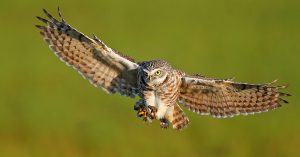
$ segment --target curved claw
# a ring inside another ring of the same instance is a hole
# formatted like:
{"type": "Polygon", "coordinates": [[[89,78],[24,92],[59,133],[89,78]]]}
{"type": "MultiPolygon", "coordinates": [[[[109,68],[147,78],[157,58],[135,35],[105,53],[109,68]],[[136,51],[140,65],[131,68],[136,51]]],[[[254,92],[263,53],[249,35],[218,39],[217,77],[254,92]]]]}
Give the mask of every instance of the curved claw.
{"type": "Polygon", "coordinates": [[[146,117],[147,115],[146,111],[144,110],[140,110],[137,112],[137,116],[140,117],[146,117]]]}
{"type": "Polygon", "coordinates": [[[169,127],[169,123],[167,119],[163,118],[165,119],[160,119],[160,127],[163,129],[167,129],[169,127]]]}
{"type": "Polygon", "coordinates": [[[151,123],[152,121],[152,119],[149,115],[149,109],[148,111],[146,107],[144,107],[140,108],[137,112],[137,116],[143,118],[141,119],[145,122],[147,122],[151,123]]]}
{"type": "Polygon", "coordinates": [[[153,106],[148,106],[148,107],[150,111],[149,116],[152,118],[150,119],[155,119],[156,117],[157,108],[153,106]]]}
{"type": "Polygon", "coordinates": [[[141,99],[134,105],[134,110],[137,111],[137,116],[142,118],[144,120],[142,121],[148,122],[152,122],[153,119],[156,119],[156,116],[157,108],[153,106],[146,106],[144,101],[145,100],[141,99]]]}

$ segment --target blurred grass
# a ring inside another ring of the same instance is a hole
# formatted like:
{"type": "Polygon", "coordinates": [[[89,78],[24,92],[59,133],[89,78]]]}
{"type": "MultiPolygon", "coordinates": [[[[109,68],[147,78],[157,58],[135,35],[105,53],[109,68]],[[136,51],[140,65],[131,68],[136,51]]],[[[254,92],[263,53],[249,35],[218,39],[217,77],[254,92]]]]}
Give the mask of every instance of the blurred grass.
{"type": "Polygon", "coordinates": [[[71,25],[88,34],[94,33],[110,46],[139,60],[148,60],[159,58],[167,60],[175,67],[190,73],[200,73],[208,76],[221,78],[236,77],[237,81],[256,83],[270,82],[274,79],[279,79],[279,84],[289,84],[287,92],[294,95],[288,99],[290,104],[278,110],[252,116],[242,116],[230,119],[216,119],[187,112],[192,123],[186,130],[179,132],[172,130],[161,130],[157,123],[147,126],[135,117],[133,109],[134,100],[116,95],[108,95],[104,92],[93,87],[73,70],[60,62],[46,46],[34,25],[39,23],[33,16],[42,15],[41,9],[45,8],[55,15],[58,2],[40,1],[2,0],[0,4],[0,24],[1,38],[0,69],[2,73],[0,79],[0,157],[40,157],[73,156],[71,157],[116,156],[132,157],[137,156],[201,156],[250,157],[254,156],[291,157],[300,157],[299,91],[300,27],[300,1],[290,0],[225,0],[221,1],[187,0],[183,1],[159,0],[146,1],[134,0],[123,1],[119,0],[99,0],[77,1],[65,0],[59,2],[64,17],[71,25]]]}

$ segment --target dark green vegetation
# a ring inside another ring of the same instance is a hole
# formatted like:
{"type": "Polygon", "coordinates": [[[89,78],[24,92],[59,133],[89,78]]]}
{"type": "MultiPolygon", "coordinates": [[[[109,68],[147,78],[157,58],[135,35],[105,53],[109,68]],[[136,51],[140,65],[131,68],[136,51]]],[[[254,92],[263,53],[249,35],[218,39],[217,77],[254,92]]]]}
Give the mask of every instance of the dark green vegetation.
{"type": "Polygon", "coordinates": [[[190,73],[200,73],[208,76],[221,78],[236,77],[236,81],[255,83],[263,83],[278,79],[278,85],[288,84],[289,88],[283,91],[294,95],[288,98],[289,104],[277,110],[253,116],[241,116],[230,119],[216,119],[187,112],[192,124],[182,132],[171,130],[161,130],[157,122],[152,125],[143,124],[135,115],[133,108],[134,100],[116,95],[108,95],[100,89],[96,89],[73,70],[60,62],[46,46],[34,25],[41,23],[33,17],[37,15],[42,16],[42,8],[46,8],[55,16],[58,3],[54,1],[34,1],[0,0],[0,28],[1,34],[0,71],[0,157],[62,157],[66,156],[79,157],[108,156],[142,157],[159,156],[200,156],[251,157],[255,156],[276,157],[300,157],[300,95],[300,71],[300,1],[292,0],[249,0],[245,1],[233,0],[186,0],[182,1],[164,0],[143,1],[139,0],[101,0],[73,1],[69,0],[59,1],[63,16],[73,26],[88,35],[94,33],[109,46],[131,56],[137,60],[165,59],[175,67],[190,73]]]}

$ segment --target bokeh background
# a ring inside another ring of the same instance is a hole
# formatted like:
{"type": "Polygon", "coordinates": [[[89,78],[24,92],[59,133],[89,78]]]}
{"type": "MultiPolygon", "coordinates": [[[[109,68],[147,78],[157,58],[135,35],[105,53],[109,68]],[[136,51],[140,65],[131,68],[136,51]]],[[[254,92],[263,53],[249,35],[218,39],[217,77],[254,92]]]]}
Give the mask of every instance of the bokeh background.
{"type": "Polygon", "coordinates": [[[11,0],[0,0],[0,7],[0,71],[0,157],[90,157],[99,156],[120,157],[186,156],[193,157],[197,156],[251,157],[255,156],[272,157],[300,157],[300,70],[300,1],[296,0],[176,0],[88,0],[84,1],[64,0],[57,1],[11,0]],[[88,35],[94,33],[109,46],[133,57],[139,61],[159,58],[167,60],[175,67],[192,74],[199,73],[211,77],[224,78],[235,77],[237,81],[253,83],[263,83],[278,79],[278,85],[288,84],[289,88],[284,91],[293,95],[288,98],[289,104],[277,110],[253,116],[241,116],[230,119],[216,119],[187,112],[192,124],[185,131],[178,132],[171,129],[161,130],[158,123],[147,125],[137,118],[132,106],[136,100],[116,95],[108,95],[100,89],[96,89],[73,70],[59,61],[42,40],[34,25],[40,23],[35,19],[36,15],[43,16],[41,8],[45,8],[55,15],[59,3],[64,17],[71,25],[88,35]]]}

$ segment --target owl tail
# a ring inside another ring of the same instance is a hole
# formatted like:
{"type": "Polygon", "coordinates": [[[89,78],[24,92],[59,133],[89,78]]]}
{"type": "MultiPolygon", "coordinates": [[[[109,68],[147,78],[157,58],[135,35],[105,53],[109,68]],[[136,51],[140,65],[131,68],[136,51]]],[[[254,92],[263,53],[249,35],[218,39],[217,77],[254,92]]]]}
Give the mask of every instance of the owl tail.
{"type": "Polygon", "coordinates": [[[170,122],[172,123],[173,128],[177,130],[181,130],[186,127],[189,123],[189,119],[188,118],[183,111],[179,106],[180,105],[176,104],[174,106],[172,117],[170,122]]]}

